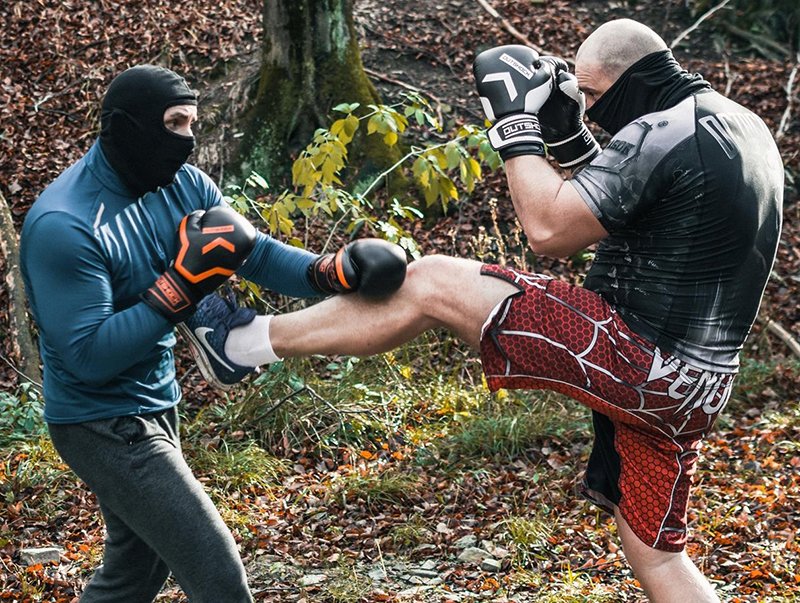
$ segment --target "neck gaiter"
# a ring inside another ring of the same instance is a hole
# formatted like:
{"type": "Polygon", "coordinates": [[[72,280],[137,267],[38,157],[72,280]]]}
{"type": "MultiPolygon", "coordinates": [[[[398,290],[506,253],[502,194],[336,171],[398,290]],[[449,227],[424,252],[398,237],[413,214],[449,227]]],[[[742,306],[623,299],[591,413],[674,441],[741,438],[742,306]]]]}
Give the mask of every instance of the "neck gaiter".
{"type": "Polygon", "coordinates": [[[669,49],[649,54],[630,66],[598,100],[586,112],[587,117],[613,136],[627,124],[646,114],[667,109],[689,96],[698,92],[711,89],[710,85],[698,74],[690,74],[681,68],[669,49]]]}

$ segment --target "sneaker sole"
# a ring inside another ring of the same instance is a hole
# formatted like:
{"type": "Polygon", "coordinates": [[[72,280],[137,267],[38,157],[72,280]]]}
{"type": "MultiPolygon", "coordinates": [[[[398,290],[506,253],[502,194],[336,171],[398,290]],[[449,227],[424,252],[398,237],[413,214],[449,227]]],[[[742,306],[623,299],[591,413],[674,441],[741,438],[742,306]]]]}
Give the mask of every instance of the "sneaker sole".
{"type": "Polygon", "coordinates": [[[226,384],[220,381],[216,376],[208,356],[203,348],[196,340],[191,330],[183,323],[179,323],[177,327],[183,339],[188,342],[190,352],[202,376],[207,383],[217,389],[228,391],[234,388],[236,384],[226,384]]]}

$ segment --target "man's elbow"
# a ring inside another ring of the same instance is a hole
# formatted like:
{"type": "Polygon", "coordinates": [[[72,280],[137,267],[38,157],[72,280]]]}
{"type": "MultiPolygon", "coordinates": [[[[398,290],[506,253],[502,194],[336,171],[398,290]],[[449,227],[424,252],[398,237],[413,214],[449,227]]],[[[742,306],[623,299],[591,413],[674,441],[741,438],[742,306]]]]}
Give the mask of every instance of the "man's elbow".
{"type": "Polygon", "coordinates": [[[556,236],[551,233],[543,233],[539,232],[534,237],[528,236],[529,247],[537,254],[557,258],[561,258],[570,256],[580,249],[573,249],[574,246],[569,241],[565,241],[563,237],[556,236]]]}

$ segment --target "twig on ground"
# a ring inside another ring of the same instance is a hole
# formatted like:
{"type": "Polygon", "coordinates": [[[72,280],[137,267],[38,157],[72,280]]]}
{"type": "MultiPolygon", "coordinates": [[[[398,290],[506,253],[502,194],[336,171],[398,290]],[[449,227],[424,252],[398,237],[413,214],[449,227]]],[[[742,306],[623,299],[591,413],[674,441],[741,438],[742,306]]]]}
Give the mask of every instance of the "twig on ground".
{"type": "Polygon", "coordinates": [[[724,0],[701,15],[694,24],[679,34],[670,44],[670,48],[675,48],[680,42],[700,25],[704,21],[716,12],[726,6],[731,0],[724,0]]]}
{"type": "Polygon", "coordinates": [[[197,366],[198,365],[194,364],[178,379],[178,383],[181,384],[192,374],[197,370],[197,366]]]}
{"type": "Polygon", "coordinates": [[[39,382],[28,375],[19,369],[4,355],[0,354],[0,358],[16,373],[32,384],[40,393],[43,391],[43,385],[39,382]]]}
{"type": "Polygon", "coordinates": [[[277,402],[271,406],[265,411],[256,416],[253,422],[256,424],[274,412],[292,398],[300,393],[308,391],[308,387],[304,386],[291,392],[282,398],[277,402]]]}
{"type": "Polygon", "coordinates": [[[794,355],[800,358],[800,344],[794,336],[777,322],[768,318],[765,324],[767,330],[784,342],[794,355]]]}
{"type": "Polygon", "coordinates": [[[733,83],[740,77],[739,74],[732,74],[730,67],[729,61],[727,57],[725,57],[724,66],[726,77],[726,85],[724,93],[724,96],[729,97],[732,89],[733,83]]]}
{"type": "Polygon", "coordinates": [[[374,421],[379,422],[380,420],[370,409],[342,409],[337,407],[306,384],[305,389],[311,396],[324,404],[335,413],[339,415],[356,414],[363,414],[368,416],[374,421]]]}
{"type": "Polygon", "coordinates": [[[27,105],[26,109],[39,113],[56,115],[65,117],[67,119],[76,123],[81,123],[81,120],[71,113],[62,110],[39,107],[35,105],[27,105]]]}
{"type": "Polygon", "coordinates": [[[795,81],[800,65],[800,52],[798,52],[796,56],[796,62],[794,67],[790,73],[785,89],[786,91],[787,105],[781,118],[775,137],[776,141],[781,139],[785,134],[787,128],[791,120],[791,114],[793,102],[793,90],[795,81]]]}
{"type": "Polygon", "coordinates": [[[523,44],[535,50],[541,54],[545,54],[543,50],[538,46],[534,44],[523,34],[518,30],[504,17],[499,14],[496,9],[489,4],[487,0],[477,0],[481,7],[483,7],[491,16],[500,21],[500,22],[504,29],[523,44]]]}

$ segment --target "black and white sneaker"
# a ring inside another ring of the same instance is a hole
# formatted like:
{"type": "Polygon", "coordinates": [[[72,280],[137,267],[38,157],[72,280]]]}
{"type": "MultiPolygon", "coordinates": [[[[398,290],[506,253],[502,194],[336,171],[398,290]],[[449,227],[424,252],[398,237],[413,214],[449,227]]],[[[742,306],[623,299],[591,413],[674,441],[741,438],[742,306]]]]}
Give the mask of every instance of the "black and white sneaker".
{"type": "Polygon", "coordinates": [[[179,331],[189,344],[191,352],[203,377],[211,386],[227,391],[240,382],[249,374],[255,371],[255,367],[240,366],[229,359],[224,350],[226,341],[231,329],[249,324],[257,314],[255,310],[238,306],[232,293],[225,297],[215,294],[208,295],[199,302],[196,312],[188,319],[178,325],[179,331]]]}

